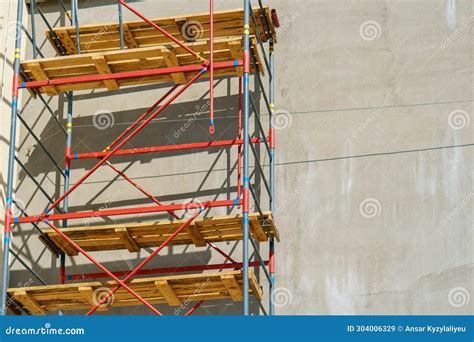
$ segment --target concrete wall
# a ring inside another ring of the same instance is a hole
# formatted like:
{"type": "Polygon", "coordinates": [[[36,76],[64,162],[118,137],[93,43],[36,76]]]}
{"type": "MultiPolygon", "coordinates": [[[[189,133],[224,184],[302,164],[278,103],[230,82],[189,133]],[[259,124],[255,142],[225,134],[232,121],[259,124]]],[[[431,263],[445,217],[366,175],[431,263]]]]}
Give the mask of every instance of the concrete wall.
{"type": "MultiPolygon", "coordinates": [[[[270,5],[278,9],[281,23],[277,48],[277,106],[279,113],[277,140],[277,221],[283,241],[277,245],[277,311],[281,314],[466,314],[472,312],[473,278],[472,230],[473,190],[472,174],[473,152],[473,0],[417,0],[413,1],[351,0],[274,0],[270,5]]],[[[117,158],[113,162],[165,202],[182,202],[190,199],[235,198],[235,151],[215,150],[195,153],[163,154],[138,158],[117,158]]],[[[150,86],[132,91],[74,93],[74,152],[99,151],[159,96],[166,88],[150,86]],[[114,124],[98,130],[97,118],[107,118],[114,124]]],[[[207,140],[207,82],[193,87],[128,146],[144,146],[207,140]],[[201,113],[182,136],[175,133],[201,113]]],[[[121,180],[110,183],[115,175],[106,168],[87,180],[70,199],[72,209],[114,207],[148,203],[138,192],[121,180]]],[[[57,171],[23,129],[20,157],[52,195],[61,192],[61,180],[57,171]]],[[[25,99],[24,117],[33,126],[58,162],[62,165],[64,138],[47,112],[37,103],[25,99]]],[[[50,283],[57,282],[57,275],[49,270],[57,263],[38,241],[30,226],[18,227],[14,245],[50,283]]],[[[236,81],[224,79],[217,86],[217,138],[235,137],[236,81]]],[[[207,11],[207,1],[173,1],[134,2],[135,7],[151,17],[207,11]]],[[[206,249],[180,248],[168,248],[151,266],[219,262],[223,259],[206,249]]],[[[111,2],[83,1],[79,15],[81,24],[116,20],[116,7],[111,2]]],[[[29,213],[37,213],[46,206],[45,200],[25,174],[20,172],[17,196],[23,200],[29,213]]],[[[115,270],[130,268],[150,252],[143,251],[137,255],[126,252],[95,254],[105,265],[115,270]]],[[[204,306],[199,314],[239,314],[241,307],[230,302],[212,302],[204,306]]],[[[68,261],[68,271],[96,272],[83,257],[68,261]]],[[[15,262],[12,284],[25,283],[31,277],[15,262]]],[[[51,22],[65,23],[56,7],[44,4],[43,8],[51,22]]],[[[72,180],[77,180],[93,162],[73,163],[72,180]]],[[[60,117],[64,117],[64,97],[49,99],[60,117]]],[[[220,246],[238,259],[242,245],[231,243],[220,246]]],[[[218,9],[241,7],[242,1],[217,1],[218,9]]],[[[53,52],[38,29],[45,54],[51,56],[53,52]]],[[[143,308],[120,309],[120,313],[149,313],[143,308]]],[[[128,218],[124,220],[143,221],[164,216],[128,218]]],[[[104,222],[119,222],[124,218],[111,218],[104,222]]],[[[135,19],[130,13],[125,12],[125,19],[135,19]]],[[[226,212],[216,209],[210,215],[226,212]]]]}

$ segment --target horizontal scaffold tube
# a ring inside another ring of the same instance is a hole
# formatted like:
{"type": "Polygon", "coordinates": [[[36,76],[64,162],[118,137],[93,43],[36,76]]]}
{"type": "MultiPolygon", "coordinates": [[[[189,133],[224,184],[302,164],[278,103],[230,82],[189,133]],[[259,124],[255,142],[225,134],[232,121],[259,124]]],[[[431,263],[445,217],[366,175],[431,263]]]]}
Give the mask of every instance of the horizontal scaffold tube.
{"type": "MultiPolygon", "coordinates": [[[[194,149],[207,148],[227,146],[238,145],[243,145],[243,139],[235,139],[233,140],[226,140],[205,142],[182,144],[162,146],[148,147],[138,148],[119,150],[113,156],[139,154],[161,152],[181,150],[194,149]]],[[[97,152],[81,153],[72,155],[73,160],[74,159],[102,158],[108,153],[103,151],[101,152],[97,152]]],[[[254,143],[259,143],[263,142],[261,138],[253,138],[252,141],[254,143]]]]}
{"type": "MultiPolygon", "coordinates": [[[[200,208],[202,204],[198,203],[186,203],[182,204],[175,204],[169,205],[140,207],[116,209],[111,209],[92,211],[76,212],[72,212],[60,214],[53,214],[44,216],[44,218],[50,221],[77,219],[96,217],[114,216],[121,215],[152,213],[171,211],[187,210],[200,208]]],[[[208,207],[208,208],[217,207],[223,207],[227,206],[240,205],[242,201],[232,200],[222,200],[218,201],[210,201],[208,207]]],[[[42,219],[41,216],[31,216],[27,217],[18,217],[14,219],[14,223],[27,223],[36,222],[42,219]]]]}
{"type": "MultiPolygon", "coordinates": [[[[163,75],[181,72],[196,72],[206,68],[207,67],[200,64],[184,66],[175,67],[143,70],[108,74],[92,75],[61,78],[50,80],[23,82],[19,85],[19,88],[37,88],[47,86],[54,86],[68,84],[73,84],[109,80],[113,80],[144,77],[149,76],[163,75]]],[[[214,63],[214,69],[221,69],[242,66],[244,62],[237,60],[229,62],[214,63]]]]}

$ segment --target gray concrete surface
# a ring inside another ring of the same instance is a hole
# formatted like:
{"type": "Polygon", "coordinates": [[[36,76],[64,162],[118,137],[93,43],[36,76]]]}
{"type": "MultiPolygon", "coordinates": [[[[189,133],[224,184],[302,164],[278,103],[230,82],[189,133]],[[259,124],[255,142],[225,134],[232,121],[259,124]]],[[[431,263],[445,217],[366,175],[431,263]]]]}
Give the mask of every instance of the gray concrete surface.
{"type": "MultiPolygon", "coordinates": [[[[277,313],[283,314],[469,314],[473,312],[473,122],[473,0],[453,0],[336,0],[274,0],[269,5],[278,9],[281,23],[277,48],[277,104],[280,128],[277,133],[277,223],[283,238],[276,251],[277,288],[277,313]]],[[[196,152],[114,159],[117,165],[165,202],[235,197],[235,150],[196,152]]],[[[158,96],[166,90],[161,87],[145,87],[139,91],[95,92],[74,93],[74,152],[99,151],[158,96]],[[103,111],[110,111],[113,125],[100,131],[93,123],[103,111]]],[[[129,146],[143,146],[207,140],[207,82],[193,87],[136,139],[129,146]],[[182,136],[174,133],[190,122],[190,126],[182,136]]],[[[148,203],[139,193],[121,180],[110,183],[115,174],[105,168],[87,181],[71,198],[72,209],[114,207],[148,203]]],[[[48,191],[57,196],[61,190],[59,174],[26,132],[22,130],[19,156],[48,191]]],[[[29,226],[16,227],[14,246],[51,283],[57,283],[56,264],[29,226]]],[[[62,166],[64,138],[41,105],[24,95],[24,115],[62,166]]],[[[218,137],[235,136],[236,80],[222,80],[216,88],[218,114],[217,127],[218,137]]],[[[135,7],[152,17],[207,11],[207,1],[172,1],[134,2],[135,7]]],[[[221,257],[206,249],[182,248],[168,248],[153,264],[166,266],[221,261],[221,257]]],[[[79,16],[81,24],[116,20],[113,2],[82,1],[79,16]]],[[[20,172],[16,195],[25,203],[28,214],[41,211],[47,203],[24,173],[20,172]]],[[[130,268],[150,252],[143,251],[137,255],[124,252],[94,254],[108,267],[115,270],[130,268]]],[[[198,314],[240,314],[241,307],[230,302],[210,302],[198,314]]],[[[96,272],[85,259],[78,257],[68,261],[68,271],[96,272]]],[[[17,262],[13,262],[12,285],[29,283],[29,276],[17,262]]],[[[57,7],[45,3],[41,6],[53,23],[64,24],[64,17],[57,12],[57,7]]],[[[76,181],[92,163],[73,163],[72,178],[76,181]]],[[[49,99],[60,117],[64,117],[64,97],[49,99]]],[[[242,1],[216,1],[218,9],[241,7],[242,1]]],[[[101,219],[97,222],[144,221],[151,217],[101,219]]],[[[241,245],[232,243],[220,246],[239,258],[241,245]]],[[[128,308],[115,311],[124,314],[148,313],[144,308],[128,308]]],[[[42,49],[51,56],[53,52],[39,28],[42,49]]],[[[132,14],[125,12],[125,19],[133,19],[132,14]]],[[[225,212],[217,209],[211,215],[225,212]]]]}

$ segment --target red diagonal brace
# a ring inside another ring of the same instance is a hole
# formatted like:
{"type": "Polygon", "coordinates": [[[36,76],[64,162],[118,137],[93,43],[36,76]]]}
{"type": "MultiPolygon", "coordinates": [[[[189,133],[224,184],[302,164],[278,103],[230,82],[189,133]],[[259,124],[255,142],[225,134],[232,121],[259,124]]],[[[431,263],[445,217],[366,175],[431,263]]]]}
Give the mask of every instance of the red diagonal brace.
{"type": "MultiPolygon", "coordinates": [[[[118,174],[135,187],[146,196],[159,206],[162,206],[162,203],[152,195],[145,190],[139,185],[130,178],[122,171],[119,170],[109,162],[107,160],[107,165],[118,174]]],[[[177,215],[172,211],[168,211],[168,213],[172,216],[177,219],[179,219],[179,216],[177,215]]]]}
{"type": "MultiPolygon", "coordinates": [[[[107,165],[124,178],[128,181],[149,198],[153,200],[158,206],[162,205],[155,197],[148,193],[132,180],[121,171],[116,168],[111,164],[107,161],[107,165]]],[[[208,242],[208,245],[215,250],[227,259],[224,262],[221,266],[219,270],[223,269],[227,260],[231,261],[233,263],[237,263],[233,258],[218,247],[215,244],[208,242]]],[[[204,300],[201,300],[190,309],[185,315],[188,316],[197,310],[204,302],[204,300]]],[[[168,213],[176,218],[180,218],[172,211],[168,211],[168,213]]],[[[91,309],[88,313],[92,314],[97,308],[95,306],[92,311],[91,309]]],[[[141,270],[134,270],[135,273],[137,273],[141,270]]],[[[112,294],[108,294],[107,297],[108,297],[112,294]]]]}
{"type": "Polygon", "coordinates": [[[156,29],[168,38],[193,55],[202,61],[207,65],[208,64],[207,60],[191,49],[178,40],[173,36],[165,30],[161,28],[143,15],[125,2],[124,0],[119,0],[119,3],[128,9],[136,15],[156,29]]]}
{"type": "MultiPolygon", "coordinates": [[[[220,254],[226,258],[226,260],[224,261],[218,271],[223,270],[227,261],[228,260],[235,264],[237,263],[233,258],[222,250],[212,243],[208,243],[208,245],[214,249],[220,254]]],[[[206,300],[200,300],[189,310],[185,313],[185,316],[189,316],[193,314],[205,301],[206,300]]]]}
{"type": "MultiPolygon", "coordinates": [[[[149,198],[155,202],[159,206],[163,206],[155,197],[148,193],[132,180],[121,171],[116,168],[111,164],[107,161],[107,165],[129,182],[149,198]]],[[[233,263],[237,263],[231,256],[226,253],[221,249],[214,244],[210,242],[206,243],[220,254],[226,258],[226,259],[219,269],[222,270],[225,266],[226,261],[228,260],[233,263]]],[[[185,314],[187,317],[197,310],[204,302],[203,299],[196,304],[189,310],[185,314]]],[[[168,211],[168,213],[176,218],[180,218],[172,211],[168,211]]],[[[136,274],[139,270],[135,272],[136,274]]],[[[93,313],[94,311],[90,312],[93,313]]]]}
{"type": "MultiPolygon", "coordinates": [[[[122,287],[132,294],[136,298],[153,312],[158,315],[163,315],[159,311],[150,304],[138,294],[135,291],[125,284],[125,281],[122,281],[106,268],[98,262],[91,256],[86,252],[79,246],[70,238],[54,225],[47,220],[42,220],[59,235],[70,244],[79,252],[82,254],[99,268],[103,271],[114,280],[122,287]]],[[[103,304],[102,300],[99,306],[103,304]]]]}
{"type": "Polygon", "coordinates": [[[107,293],[107,295],[102,298],[99,303],[98,303],[85,314],[90,315],[96,311],[101,305],[122,286],[122,284],[128,281],[140,270],[150,261],[171,241],[184,229],[203,211],[208,207],[208,203],[205,206],[201,208],[187,220],[171,235],[151,254],[144,260],[130,273],[123,279],[123,282],[120,282],[119,285],[107,293]]]}
{"type": "MultiPolygon", "coordinates": [[[[47,211],[49,212],[53,209],[60,203],[73,191],[81,184],[101,166],[117,151],[123,146],[132,138],[144,128],[149,122],[159,114],[180,95],[205,72],[205,68],[204,71],[199,72],[182,87],[162,106],[154,112],[144,121],[131,133],[118,144],[102,159],[73,185],[65,192],[53,203],[49,206],[47,211]]],[[[48,214],[44,212],[40,215],[40,219],[42,219],[48,214]]]]}
{"type": "MultiPolygon", "coordinates": [[[[107,161],[107,165],[137,188],[139,190],[155,202],[159,207],[163,205],[154,197],[148,193],[132,180],[122,172],[116,168],[111,164],[107,161]]],[[[237,263],[233,258],[218,247],[214,244],[209,242],[207,244],[212,248],[222,255],[226,259],[219,269],[222,270],[225,266],[226,261],[229,261],[233,263],[237,263]]],[[[188,316],[197,310],[204,302],[204,300],[201,300],[190,309],[185,315],[188,316]]],[[[168,211],[168,213],[176,218],[180,218],[172,211],[168,211]]],[[[140,271],[139,270],[134,272],[136,273],[140,271]]],[[[94,311],[90,312],[93,313],[94,311]]]]}
{"type": "Polygon", "coordinates": [[[237,263],[237,261],[233,259],[230,255],[226,253],[221,249],[214,244],[215,243],[208,242],[208,245],[215,250],[225,258],[227,259],[224,261],[228,261],[227,260],[233,263],[237,263]]]}
{"type": "Polygon", "coordinates": [[[142,121],[163,101],[180,85],[175,85],[165,94],[151,107],[144,113],[134,122],[122,133],[111,143],[104,149],[104,152],[108,151],[112,148],[122,139],[133,129],[142,121]]]}

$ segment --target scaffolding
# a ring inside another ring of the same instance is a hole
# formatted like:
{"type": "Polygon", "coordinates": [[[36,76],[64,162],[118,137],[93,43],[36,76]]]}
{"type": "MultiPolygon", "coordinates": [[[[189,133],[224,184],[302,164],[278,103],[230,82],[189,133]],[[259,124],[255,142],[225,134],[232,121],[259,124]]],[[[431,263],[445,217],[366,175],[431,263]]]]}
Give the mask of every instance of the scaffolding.
{"type": "MultiPolygon", "coordinates": [[[[276,29],[279,25],[277,13],[259,2],[254,8],[249,0],[244,0],[244,9],[216,12],[213,0],[209,0],[209,13],[150,20],[124,0],[117,0],[118,23],[79,25],[77,0],[71,0],[69,12],[62,0],[57,1],[71,23],[69,27],[52,27],[35,0],[30,0],[31,34],[18,25],[16,30],[11,125],[4,233],[4,256],[1,307],[3,316],[8,313],[38,315],[54,312],[61,314],[68,310],[87,310],[86,316],[98,310],[107,310],[111,305],[120,306],[144,305],[156,315],[163,315],[154,305],[162,303],[178,307],[192,294],[193,306],[183,314],[192,315],[206,300],[227,299],[243,303],[243,315],[250,315],[250,296],[255,297],[260,313],[274,316],[275,260],[275,241],[279,241],[279,234],[273,219],[275,208],[275,173],[274,86],[276,29]],[[122,155],[139,155],[156,152],[190,150],[237,147],[236,199],[198,201],[166,205],[111,163],[111,158],[122,155]],[[191,143],[126,149],[125,145],[193,84],[205,77],[209,78],[209,135],[215,134],[214,101],[215,80],[222,77],[238,77],[238,130],[235,139],[200,141],[191,143]],[[100,152],[72,153],[73,91],[103,88],[109,90],[144,84],[163,84],[171,86],[167,92],[100,152]],[[83,211],[70,211],[68,203],[69,195],[104,165],[136,188],[151,201],[153,205],[83,211]],[[61,168],[33,130],[18,112],[18,93],[22,88],[42,102],[65,136],[65,168],[61,168]],[[16,225],[30,223],[39,234],[40,239],[54,256],[59,258],[59,284],[50,285],[11,248],[12,230],[16,225]],[[58,171],[64,180],[63,193],[54,199],[15,154],[17,121],[23,125],[58,171]],[[199,247],[209,247],[225,258],[223,263],[160,268],[144,268],[165,246],[192,245],[199,247]],[[45,211],[31,216],[23,209],[18,216],[13,215],[14,195],[13,183],[16,164],[28,175],[48,201],[45,211]],[[91,253],[118,250],[137,252],[144,248],[155,249],[133,269],[128,271],[112,272],[96,260],[91,253]],[[89,226],[68,227],[69,221],[88,218],[146,214],[169,213],[169,221],[89,226]],[[10,256],[19,261],[43,285],[9,289],[10,256]],[[53,58],[45,58],[36,41],[35,16],[37,12],[48,28],[47,38],[59,55],[53,58]],[[74,257],[81,254],[99,269],[99,273],[71,274],[66,273],[66,256],[74,257]],[[42,95],[56,96],[64,93],[67,100],[65,128],[42,95]],[[98,162],[72,185],[70,181],[72,161],[95,158],[98,162]],[[242,241],[242,261],[238,262],[215,244],[224,241],[242,241]],[[262,95],[269,120],[265,126],[250,90],[250,75],[262,95]],[[19,57],[23,30],[32,44],[33,59],[21,61],[19,57]],[[262,304],[263,289],[254,270],[262,270],[269,283],[268,311],[262,304]],[[239,208],[242,214],[210,217],[206,213],[220,207],[239,208]],[[254,181],[258,175],[268,196],[268,210],[264,211],[254,181]],[[196,38],[182,32],[192,22],[200,24],[201,34],[196,38]],[[257,149],[262,145],[269,161],[267,173],[261,163],[257,149]],[[125,22],[121,12],[126,9],[141,20],[125,22]],[[260,254],[259,243],[268,243],[268,260],[260,254]],[[250,173],[250,153],[255,159],[254,173],[250,173]],[[177,214],[184,210],[194,212],[184,219],[177,214]],[[208,284],[195,294],[196,286],[204,281],[208,284]],[[256,124],[252,133],[249,120],[252,114],[256,124]],[[268,77],[268,96],[264,82],[263,75],[268,77]],[[96,291],[107,291],[97,298],[96,291]],[[113,280],[85,282],[105,278],[113,280]],[[107,35],[100,34],[106,25],[107,35]]],[[[18,1],[17,22],[22,23],[23,3],[18,1]]]]}

